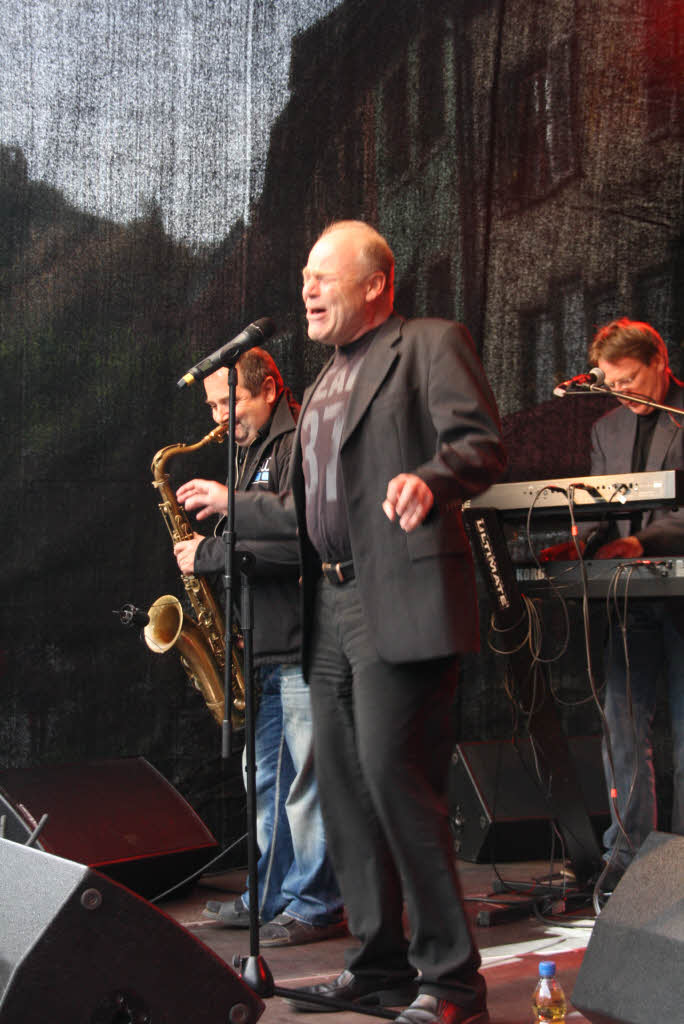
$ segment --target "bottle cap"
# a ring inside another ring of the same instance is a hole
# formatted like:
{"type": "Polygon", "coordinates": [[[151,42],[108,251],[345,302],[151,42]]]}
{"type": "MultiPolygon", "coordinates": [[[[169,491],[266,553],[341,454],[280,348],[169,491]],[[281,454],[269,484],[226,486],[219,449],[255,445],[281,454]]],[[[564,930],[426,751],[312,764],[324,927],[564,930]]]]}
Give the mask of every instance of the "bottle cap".
{"type": "Polygon", "coordinates": [[[554,961],[543,961],[538,964],[539,976],[545,978],[549,978],[554,976],[556,971],[556,965],[554,961]]]}

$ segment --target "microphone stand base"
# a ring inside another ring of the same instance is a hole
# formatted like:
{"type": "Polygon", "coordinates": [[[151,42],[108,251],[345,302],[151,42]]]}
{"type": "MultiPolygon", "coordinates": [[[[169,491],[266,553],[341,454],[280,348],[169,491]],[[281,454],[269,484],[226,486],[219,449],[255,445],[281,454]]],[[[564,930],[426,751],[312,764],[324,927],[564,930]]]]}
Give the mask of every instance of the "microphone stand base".
{"type": "Polygon", "coordinates": [[[233,966],[239,973],[245,983],[258,995],[267,998],[274,994],[274,982],[272,974],[268,965],[262,956],[252,956],[242,957],[237,953],[233,959],[233,966]]]}
{"type": "Polygon", "coordinates": [[[299,990],[275,985],[271,970],[262,955],[244,957],[236,953],[233,958],[233,968],[237,971],[244,982],[258,995],[263,998],[270,998],[275,995],[306,1005],[312,1010],[319,1008],[323,1011],[350,1011],[358,1014],[393,1020],[398,1016],[398,1012],[378,1007],[372,1007],[339,1000],[332,1001],[328,998],[299,990]]]}
{"type": "Polygon", "coordinates": [[[339,1012],[346,1011],[381,1019],[394,1020],[398,1016],[400,1011],[391,1010],[379,1007],[340,1000],[336,1000],[300,990],[274,986],[273,994],[287,999],[292,1002],[299,1004],[299,1009],[303,1010],[305,1006],[309,1012],[318,1008],[323,1012],[339,1012]]]}

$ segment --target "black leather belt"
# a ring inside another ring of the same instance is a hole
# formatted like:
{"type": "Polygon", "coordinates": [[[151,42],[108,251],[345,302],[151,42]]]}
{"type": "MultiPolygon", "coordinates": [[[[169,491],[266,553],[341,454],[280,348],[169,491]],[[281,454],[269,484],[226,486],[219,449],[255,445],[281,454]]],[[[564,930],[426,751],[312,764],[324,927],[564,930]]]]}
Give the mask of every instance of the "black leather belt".
{"type": "Polygon", "coordinates": [[[353,561],[332,563],[324,562],[321,566],[322,572],[326,579],[330,582],[336,585],[341,585],[355,578],[355,574],[353,561]]]}

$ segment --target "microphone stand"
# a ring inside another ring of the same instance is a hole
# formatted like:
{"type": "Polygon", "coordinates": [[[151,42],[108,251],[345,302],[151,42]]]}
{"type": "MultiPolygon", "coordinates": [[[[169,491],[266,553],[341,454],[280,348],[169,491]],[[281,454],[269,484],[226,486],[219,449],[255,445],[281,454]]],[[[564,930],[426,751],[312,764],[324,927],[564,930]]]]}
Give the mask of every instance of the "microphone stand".
{"type": "Polygon", "coordinates": [[[562,394],[557,394],[557,397],[562,397],[582,395],[601,395],[619,400],[632,401],[680,416],[684,415],[684,409],[673,407],[656,401],[638,393],[623,391],[618,392],[603,384],[576,384],[564,389],[562,394]]]}
{"type": "MultiPolygon", "coordinates": [[[[225,654],[224,677],[224,715],[221,727],[221,755],[224,762],[228,760],[232,752],[231,708],[232,690],[233,622],[233,583],[234,527],[235,461],[235,420],[237,369],[235,363],[229,366],[228,376],[229,400],[229,427],[227,437],[227,513],[226,526],[223,533],[224,549],[224,571],[223,582],[225,598],[225,654]]],[[[245,691],[251,686],[251,678],[247,674],[247,666],[244,667],[245,691]]]]}
{"type": "MultiPolygon", "coordinates": [[[[240,966],[243,978],[258,995],[268,996],[274,993],[273,979],[270,970],[259,954],[258,845],[256,831],[256,781],[255,722],[256,706],[253,682],[253,606],[250,579],[255,557],[245,551],[237,556],[242,579],[241,596],[241,631],[243,639],[243,671],[245,690],[245,753],[249,914],[250,955],[246,958],[234,957],[234,966],[240,966]]],[[[227,520],[223,534],[224,548],[225,637],[224,696],[224,716],[221,727],[221,754],[224,764],[232,754],[232,729],[231,725],[233,629],[233,571],[235,562],[234,499],[236,489],[235,458],[235,418],[238,353],[228,368],[229,410],[229,422],[227,450],[227,520]]]]}
{"type": "Polygon", "coordinates": [[[254,565],[254,555],[245,552],[238,555],[242,577],[241,598],[241,630],[243,638],[243,670],[245,682],[245,762],[247,805],[248,875],[249,911],[249,954],[247,958],[234,957],[234,965],[240,967],[242,978],[260,996],[271,996],[275,990],[271,971],[259,953],[258,843],[256,833],[256,760],[255,743],[256,703],[253,682],[253,604],[250,578],[254,565]]]}

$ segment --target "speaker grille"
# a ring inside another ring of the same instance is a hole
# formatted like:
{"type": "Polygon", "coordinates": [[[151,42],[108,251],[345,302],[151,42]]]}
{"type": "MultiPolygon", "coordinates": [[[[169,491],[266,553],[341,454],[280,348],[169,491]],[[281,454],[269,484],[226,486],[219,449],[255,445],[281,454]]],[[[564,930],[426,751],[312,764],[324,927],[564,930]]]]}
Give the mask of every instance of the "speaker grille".
{"type": "Polygon", "coordinates": [[[0,1024],[43,1024],[67,1021],[71,1024],[111,1024],[115,1021],[149,1020],[155,1024],[226,1024],[231,1019],[253,1024],[263,1012],[263,1003],[223,961],[170,917],[110,879],[89,868],[7,840],[0,840],[0,933],[2,937],[0,1007],[0,1024]]]}
{"type": "Polygon", "coordinates": [[[684,837],[652,832],[645,842],[597,919],[572,995],[572,1003],[594,1024],[652,1024],[656,1021],[681,1021],[684,1017],[684,837]]]}

